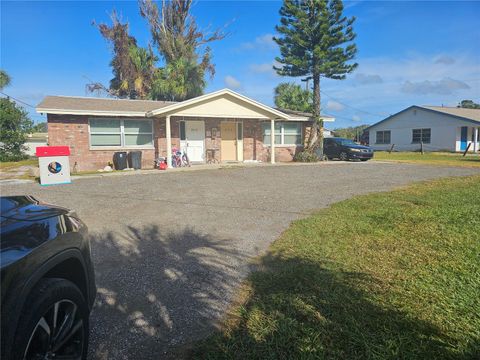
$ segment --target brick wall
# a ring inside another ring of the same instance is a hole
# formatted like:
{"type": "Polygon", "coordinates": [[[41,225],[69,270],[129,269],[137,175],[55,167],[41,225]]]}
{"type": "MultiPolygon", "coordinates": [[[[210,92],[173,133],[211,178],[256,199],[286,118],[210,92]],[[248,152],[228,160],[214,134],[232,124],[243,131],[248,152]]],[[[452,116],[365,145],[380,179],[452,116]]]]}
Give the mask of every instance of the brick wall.
{"type": "MultiPolygon", "coordinates": [[[[47,118],[48,124],[49,145],[52,146],[64,145],[69,146],[71,151],[70,162],[73,171],[76,162],[76,167],[77,171],[85,171],[103,169],[108,163],[113,161],[113,153],[116,151],[129,151],[127,150],[90,150],[89,143],[88,120],[89,116],[65,115],[48,114],[47,118]]],[[[153,168],[155,155],[155,149],[141,149],[142,153],[142,168],[153,168]]],[[[154,121],[154,132],[158,132],[157,125],[154,121]]]]}
{"type": "MultiPolygon", "coordinates": [[[[77,171],[94,170],[101,169],[113,160],[113,152],[118,151],[129,151],[129,149],[122,150],[118,149],[102,150],[90,150],[89,145],[88,120],[89,116],[63,115],[48,114],[48,125],[49,145],[68,145],[71,150],[70,162],[72,167],[77,163],[77,171]]],[[[243,138],[244,160],[258,160],[264,162],[270,162],[270,149],[269,144],[263,144],[262,121],[256,120],[243,120],[243,138]]],[[[142,168],[153,168],[154,159],[159,156],[166,156],[167,151],[166,144],[166,137],[165,118],[154,118],[154,149],[142,149],[142,168]]],[[[221,121],[235,121],[231,119],[208,118],[188,118],[192,120],[205,120],[205,149],[217,148],[215,154],[218,161],[221,157],[221,121]],[[216,135],[212,137],[212,128],[216,128],[216,135]]],[[[277,162],[292,161],[294,154],[303,147],[292,147],[276,146],[275,153],[277,162]]],[[[171,117],[171,125],[172,147],[180,148],[179,117],[171,117]]],[[[304,139],[308,133],[309,127],[304,124],[304,139]]]]}

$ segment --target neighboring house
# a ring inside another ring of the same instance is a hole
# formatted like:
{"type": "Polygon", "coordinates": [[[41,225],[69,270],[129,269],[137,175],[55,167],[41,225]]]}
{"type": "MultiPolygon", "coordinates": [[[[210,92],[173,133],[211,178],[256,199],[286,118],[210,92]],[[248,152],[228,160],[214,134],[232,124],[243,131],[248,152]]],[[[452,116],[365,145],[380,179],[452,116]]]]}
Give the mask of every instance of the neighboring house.
{"type": "Polygon", "coordinates": [[[42,133],[44,132],[40,133],[35,133],[29,134],[28,133],[26,142],[24,144],[26,148],[25,153],[28,155],[33,156],[35,155],[36,147],[41,146],[46,146],[48,142],[48,133],[42,133]]]}
{"type": "MultiPolygon", "coordinates": [[[[48,96],[36,107],[38,113],[47,113],[49,141],[49,145],[68,145],[71,150],[71,161],[72,167],[76,162],[78,170],[90,170],[102,168],[112,160],[114,152],[119,151],[142,150],[142,168],[152,168],[156,157],[162,156],[171,161],[171,149],[175,147],[186,151],[191,161],[203,163],[213,156],[216,160],[224,162],[233,161],[291,161],[295,153],[303,148],[304,142],[311,128],[312,121],[311,114],[294,112],[280,111],[227,89],[225,89],[177,103],[160,101],[107,99],[86,97],[48,96]],[[274,128],[274,137],[270,136],[274,128]]],[[[333,117],[323,116],[324,121],[334,121],[333,117]]]]}
{"type": "Polygon", "coordinates": [[[389,150],[394,144],[394,150],[405,151],[419,151],[422,143],[425,151],[465,151],[470,144],[469,151],[476,152],[480,150],[480,110],[463,108],[430,106],[411,106],[365,129],[368,134],[369,145],[376,150],[389,150]]]}

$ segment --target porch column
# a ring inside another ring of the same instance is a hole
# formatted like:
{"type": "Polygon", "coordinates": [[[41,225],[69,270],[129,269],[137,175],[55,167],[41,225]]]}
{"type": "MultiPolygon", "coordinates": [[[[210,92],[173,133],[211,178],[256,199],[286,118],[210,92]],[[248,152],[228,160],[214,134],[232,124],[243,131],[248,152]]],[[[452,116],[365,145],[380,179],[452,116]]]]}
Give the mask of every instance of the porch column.
{"type": "Polygon", "coordinates": [[[274,119],[271,119],[271,158],[271,164],[274,164],[275,162],[275,124],[274,119]]]}
{"type": "Polygon", "coordinates": [[[170,115],[167,115],[166,118],[166,130],[167,156],[167,160],[168,168],[171,168],[172,166],[172,153],[171,134],[171,130],[170,115]]]}
{"type": "Polygon", "coordinates": [[[478,135],[479,129],[478,127],[474,127],[474,135],[473,150],[475,154],[478,150],[479,143],[478,142],[478,135]]]}

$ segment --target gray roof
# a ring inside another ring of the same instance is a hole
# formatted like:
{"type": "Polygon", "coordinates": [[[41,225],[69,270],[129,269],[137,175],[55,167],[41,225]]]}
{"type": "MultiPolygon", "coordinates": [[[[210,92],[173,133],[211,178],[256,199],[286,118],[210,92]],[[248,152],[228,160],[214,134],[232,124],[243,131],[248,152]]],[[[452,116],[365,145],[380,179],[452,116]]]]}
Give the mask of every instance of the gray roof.
{"type": "Polygon", "coordinates": [[[37,109],[40,113],[43,110],[55,110],[59,111],[63,110],[84,111],[117,112],[137,113],[138,112],[143,113],[164,107],[173,104],[173,102],[146,100],[137,100],[115,99],[104,98],[84,97],[56,96],[47,96],[37,105],[37,109]]]}
{"type": "Polygon", "coordinates": [[[455,115],[453,116],[461,117],[472,120],[480,122],[480,109],[459,108],[455,107],[432,106],[423,106],[421,107],[425,108],[450,115],[455,115]]]}

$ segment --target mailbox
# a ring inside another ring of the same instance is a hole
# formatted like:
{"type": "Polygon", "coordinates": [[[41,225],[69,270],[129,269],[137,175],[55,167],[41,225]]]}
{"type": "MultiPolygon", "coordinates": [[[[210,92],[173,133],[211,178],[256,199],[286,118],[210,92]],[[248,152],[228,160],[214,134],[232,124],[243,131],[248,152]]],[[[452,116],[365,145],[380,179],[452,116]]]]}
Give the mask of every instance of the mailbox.
{"type": "Polygon", "coordinates": [[[36,148],[36,155],[39,159],[40,181],[41,185],[51,185],[71,183],[69,157],[70,151],[68,146],[45,146],[36,148]]]}

